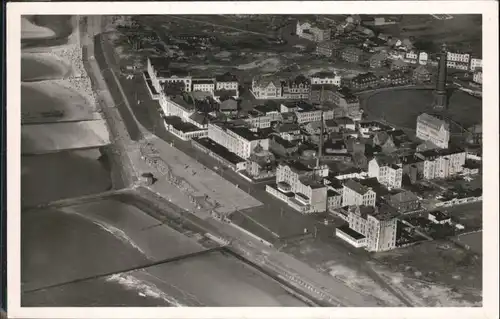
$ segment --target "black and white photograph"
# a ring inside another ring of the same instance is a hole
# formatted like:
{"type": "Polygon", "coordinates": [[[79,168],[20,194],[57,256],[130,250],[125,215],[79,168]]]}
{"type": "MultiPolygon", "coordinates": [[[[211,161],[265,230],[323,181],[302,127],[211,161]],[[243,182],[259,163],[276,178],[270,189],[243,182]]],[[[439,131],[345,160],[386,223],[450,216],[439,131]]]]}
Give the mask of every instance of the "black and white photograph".
{"type": "Polygon", "coordinates": [[[99,3],[78,4],[95,8],[95,13],[75,13],[75,4],[65,3],[72,14],[24,12],[18,16],[18,56],[10,61],[21,65],[7,87],[17,86],[17,104],[7,105],[17,121],[7,123],[17,128],[17,177],[18,195],[17,212],[9,211],[19,223],[18,283],[8,281],[19,288],[16,308],[131,307],[254,307],[347,308],[398,307],[393,316],[408,308],[459,308],[456,313],[483,313],[486,283],[494,281],[498,293],[498,269],[482,270],[485,264],[498,267],[498,99],[487,100],[498,93],[498,60],[498,37],[485,33],[486,11],[498,9],[498,3],[478,1],[478,8],[463,12],[450,5],[449,13],[405,13],[405,6],[376,14],[376,0],[369,13],[351,5],[348,12],[331,6],[317,14],[307,9],[291,14],[276,1],[270,13],[255,13],[250,9],[221,14],[215,9],[191,14],[158,9],[147,14],[120,13],[121,3],[114,3],[116,13],[99,12],[99,3]]]}

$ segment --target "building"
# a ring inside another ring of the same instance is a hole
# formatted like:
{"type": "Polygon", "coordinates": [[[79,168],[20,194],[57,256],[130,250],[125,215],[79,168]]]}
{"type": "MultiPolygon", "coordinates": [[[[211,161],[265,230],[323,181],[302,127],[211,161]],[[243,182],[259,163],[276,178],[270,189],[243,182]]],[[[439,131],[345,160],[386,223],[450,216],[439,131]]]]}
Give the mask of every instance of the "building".
{"type": "Polygon", "coordinates": [[[272,120],[270,116],[261,113],[255,110],[251,110],[247,112],[248,115],[242,119],[250,126],[250,127],[260,129],[270,128],[272,120]]]}
{"type": "Polygon", "coordinates": [[[208,92],[212,92],[213,93],[215,89],[215,83],[214,79],[203,79],[199,78],[201,79],[192,79],[192,91],[208,92]]]}
{"type": "Polygon", "coordinates": [[[471,58],[470,54],[466,53],[459,53],[447,52],[446,61],[446,65],[448,68],[452,68],[467,71],[469,70],[469,67],[471,58]]]}
{"type": "Polygon", "coordinates": [[[405,56],[404,61],[412,65],[417,64],[418,64],[419,58],[419,53],[415,51],[411,50],[407,52],[406,52],[405,56]]]}
{"type": "Polygon", "coordinates": [[[207,128],[201,128],[188,122],[184,122],[180,117],[174,116],[168,116],[164,118],[165,124],[165,128],[170,132],[182,140],[187,141],[193,138],[201,138],[207,136],[207,128]]]}
{"type": "Polygon", "coordinates": [[[247,159],[246,166],[246,172],[253,178],[259,179],[264,178],[268,178],[276,175],[276,163],[274,155],[268,151],[263,151],[258,153],[254,153],[247,159]]]}
{"type": "Polygon", "coordinates": [[[383,51],[382,51],[372,55],[369,60],[370,68],[381,68],[387,66],[388,56],[387,52],[383,51]]]}
{"type": "Polygon", "coordinates": [[[478,58],[471,58],[470,63],[470,71],[474,72],[476,69],[481,68],[482,68],[482,59],[478,58]]]}
{"type": "Polygon", "coordinates": [[[297,19],[296,30],[296,36],[312,41],[320,43],[331,39],[331,29],[329,26],[318,23],[314,23],[306,22],[302,23],[297,19]]]}
{"type": "Polygon", "coordinates": [[[341,59],[345,61],[351,63],[358,63],[364,60],[365,54],[361,49],[354,47],[350,46],[345,48],[344,48],[341,53],[341,59]]]}
{"type": "Polygon", "coordinates": [[[396,213],[393,209],[386,205],[379,208],[371,206],[362,205],[362,206],[349,207],[349,214],[348,219],[349,227],[367,238],[365,244],[367,250],[377,252],[390,250],[396,248],[396,242],[397,222],[396,213]]]}
{"type": "Polygon", "coordinates": [[[282,88],[282,98],[287,99],[308,99],[310,91],[310,87],[311,85],[310,80],[303,76],[304,75],[299,75],[294,79],[281,82],[282,88]]]}
{"type": "Polygon", "coordinates": [[[233,98],[226,98],[228,99],[221,100],[219,106],[219,111],[223,113],[230,113],[237,112],[238,108],[238,101],[233,98]]]}
{"type": "Polygon", "coordinates": [[[310,78],[310,84],[313,85],[324,84],[329,85],[333,85],[339,87],[341,86],[341,76],[333,72],[320,72],[313,74],[310,78]]]}
{"type": "Polygon", "coordinates": [[[449,124],[444,121],[437,118],[426,113],[423,113],[417,117],[416,133],[416,137],[422,140],[426,141],[430,141],[439,147],[444,149],[448,147],[450,137],[450,133],[449,124]]]}
{"type": "Polygon", "coordinates": [[[282,103],[280,107],[282,113],[287,112],[294,112],[296,117],[296,122],[299,124],[307,123],[309,122],[322,120],[321,119],[322,110],[321,110],[306,102],[302,101],[296,101],[292,102],[288,102],[282,103]]]}
{"type": "Polygon", "coordinates": [[[427,63],[429,59],[429,57],[427,53],[423,51],[421,51],[420,53],[419,51],[418,62],[421,65],[427,65],[427,63]]]}
{"type": "Polygon", "coordinates": [[[278,135],[271,135],[270,137],[269,146],[271,151],[276,154],[283,157],[287,157],[297,153],[298,152],[299,142],[296,140],[287,140],[283,138],[278,135]]]}
{"type": "Polygon", "coordinates": [[[282,138],[289,141],[299,140],[302,139],[300,128],[299,124],[293,123],[285,123],[281,124],[278,124],[275,128],[276,134],[277,134],[282,138]]]}
{"type": "Polygon", "coordinates": [[[390,206],[396,208],[399,213],[403,213],[412,212],[421,209],[421,201],[417,195],[409,191],[402,191],[395,194],[391,194],[384,196],[385,202],[390,206]]]}
{"type": "Polygon", "coordinates": [[[159,92],[163,91],[162,85],[166,83],[181,83],[183,91],[190,92],[192,88],[192,78],[189,73],[179,69],[173,69],[168,66],[168,62],[166,62],[166,59],[149,57],[147,61],[147,70],[153,85],[155,89],[159,92]]]}
{"type": "Polygon", "coordinates": [[[348,82],[349,86],[352,90],[363,90],[375,88],[379,85],[378,78],[374,73],[368,72],[366,73],[360,74],[354,77],[348,82]]]}
{"type": "Polygon", "coordinates": [[[281,99],[283,95],[282,92],[282,87],[281,82],[278,78],[270,76],[272,77],[254,77],[252,81],[252,87],[251,91],[256,99],[281,99]]]}
{"type": "Polygon", "coordinates": [[[443,179],[453,176],[462,172],[466,159],[466,152],[462,149],[456,148],[458,149],[432,150],[416,153],[415,156],[423,161],[423,170],[422,174],[424,179],[429,180],[440,178],[443,179]]]}
{"type": "Polygon", "coordinates": [[[184,120],[190,117],[195,111],[194,101],[188,93],[185,92],[181,95],[179,95],[168,97],[164,94],[160,94],[160,106],[165,116],[176,116],[184,120]]]}
{"type": "Polygon", "coordinates": [[[237,94],[233,97],[238,99],[239,95],[239,84],[238,80],[236,76],[228,72],[224,73],[215,77],[215,81],[216,85],[215,90],[218,91],[225,91],[234,92],[237,94]]]}
{"type": "Polygon", "coordinates": [[[335,40],[327,40],[329,41],[324,41],[319,43],[316,47],[316,54],[320,56],[330,57],[334,57],[338,54],[337,50],[339,49],[339,42],[335,40]]]}
{"type": "Polygon", "coordinates": [[[246,160],[257,149],[269,150],[269,139],[258,132],[254,132],[245,127],[241,126],[228,125],[219,123],[210,123],[208,126],[208,137],[215,142],[219,144],[238,156],[246,160]]]}
{"type": "Polygon", "coordinates": [[[403,72],[405,72],[409,70],[409,64],[404,61],[400,59],[397,59],[392,61],[390,66],[391,70],[399,70],[403,72]]]}
{"type": "Polygon", "coordinates": [[[345,206],[358,205],[375,206],[376,198],[376,193],[370,188],[364,186],[357,181],[353,179],[349,179],[344,183],[342,195],[342,205],[345,206]]]}
{"type": "Polygon", "coordinates": [[[366,237],[350,228],[348,225],[343,225],[341,226],[336,228],[335,231],[335,235],[353,246],[357,248],[365,247],[366,245],[366,237]]]}
{"type": "Polygon", "coordinates": [[[482,84],[482,68],[478,68],[474,71],[473,76],[473,80],[475,83],[482,84]]]}
{"type": "Polygon", "coordinates": [[[409,83],[410,82],[410,78],[401,70],[391,70],[385,78],[386,82],[391,85],[394,86],[404,85],[409,83]]]}
{"type": "Polygon", "coordinates": [[[428,68],[424,65],[419,65],[418,67],[413,70],[413,75],[412,77],[414,82],[420,84],[427,83],[431,82],[431,73],[428,68]]]}
{"type": "Polygon", "coordinates": [[[291,207],[303,213],[320,212],[326,211],[327,207],[327,187],[321,181],[322,178],[328,176],[328,166],[320,166],[316,168],[312,168],[296,161],[287,161],[278,165],[276,173],[276,184],[279,191],[283,193],[295,193],[294,197],[290,199],[289,204],[291,207]]]}
{"type": "Polygon", "coordinates": [[[428,213],[428,219],[431,221],[436,224],[447,224],[451,223],[451,219],[450,215],[440,211],[434,211],[428,213]]]}
{"type": "Polygon", "coordinates": [[[398,188],[398,189],[402,187],[402,183],[403,169],[401,164],[396,164],[391,160],[384,156],[377,156],[368,162],[368,173],[369,177],[373,177],[377,178],[378,182],[383,185],[389,188],[398,188]]]}

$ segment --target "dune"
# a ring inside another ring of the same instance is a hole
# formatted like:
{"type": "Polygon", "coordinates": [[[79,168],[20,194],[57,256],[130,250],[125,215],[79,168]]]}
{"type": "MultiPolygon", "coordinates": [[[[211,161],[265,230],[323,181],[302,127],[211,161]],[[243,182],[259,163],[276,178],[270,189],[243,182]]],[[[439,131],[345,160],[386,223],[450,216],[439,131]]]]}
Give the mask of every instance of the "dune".
{"type": "Polygon", "coordinates": [[[21,126],[21,151],[22,155],[41,154],[55,152],[63,150],[80,149],[104,146],[110,144],[110,135],[104,120],[94,120],[81,122],[26,125],[21,126]]]}
{"type": "Polygon", "coordinates": [[[53,30],[52,30],[48,28],[40,26],[38,26],[34,24],[25,17],[21,17],[21,38],[22,40],[51,38],[57,35],[56,34],[53,30]]]}

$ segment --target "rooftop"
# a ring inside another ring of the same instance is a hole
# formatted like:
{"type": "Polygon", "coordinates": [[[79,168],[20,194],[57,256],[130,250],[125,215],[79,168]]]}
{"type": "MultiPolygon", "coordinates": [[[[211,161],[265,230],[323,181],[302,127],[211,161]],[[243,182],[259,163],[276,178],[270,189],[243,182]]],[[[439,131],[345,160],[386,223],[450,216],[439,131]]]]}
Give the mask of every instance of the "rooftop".
{"type": "Polygon", "coordinates": [[[304,178],[300,178],[301,183],[312,188],[313,189],[317,189],[326,187],[325,185],[316,179],[315,179],[311,177],[302,177],[304,178]]]}
{"type": "Polygon", "coordinates": [[[297,144],[297,143],[292,142],[284,139],[279,136],[273,134],[272,139],[275,143],[282,145],[285,148],[292,148],[298,145],[297,144]]]}
{"type": "Polygon", "coordinates": [[[237,82],[238,80],[236,76],[228,72],[225,73],[221,75],[216,76],[216,78],[215,78],[217,82],[237,82]]]}
{"type": "Polygon", "coordinates": [[[323,79],[328,78],[332,78],[338,76],[333,72],[322,71],[320,72],[315,73],[310,77],[315,77],[323,79]]]}
{"type": "Polygon", "coordinates": [[[367,187],[361,184],[357,181],[353,179],[349,179],[344,183],[344,187],[346,187],[354,191],[359,194],[363,195],[367,193],[370,189],[371,191],[371,187],[367,187]]]}
{"type": "Polygon", "coordinates": [[[266,114],[270,112],[279,112],[279,106],[268,103],[269,104],[262,104],[255,106],[255,108],[254,109],[262,113],[266,114]]]}
{"type": "Polygon", "coordinates": [[[372,216],[381,221],[391,220],[392,219],[398,216],[398,210],[386,204],[381,204],[372,216]]]}
{"type": "Polygon", "coordinates": [[[434,216],[436,220],[441,221],[451,218],[450,217],[448,214],[444,213],[441,211],[433,211],[428,214],[434,216]]]}
{"type": "Polygon", "coordinates": [[[233,132],[239,136],[249,141],[251,141],[260,140],[265,138],[260,132],[256,132],[252,131],[246,127],[242,126],[237,126],[233,127],[228,127],[227,129],[233,132]]]}
{"type": "Polygon", "coordinates": [[[296,131],[300,129],[299,124],[293,123],[285,123],[277,126],[275,130],[278,132],[282,133],[287,132],[296,131]]]}
{"type": "Polygon", "coordinates": [[[415,194],[409,191],[403,191],[396,194],[388,196],[388,202],[391,204],[402,203],[419,200],[418,196],[415,194]]]}
{"type": "Polygon", "coordinates": [[[305,172],[310,172],[314,170],[299,161],[293,160],[289,160],[287,161],[286,161],[279,165],[285,165],[289,166],[292,170],[298,173],[305,172]]]}
{"type": "Polygon", "coordinates": [[[193,140],[210,150],[233,164],[241,163],[246,161],[234,153],[230,152],[228,149],[208,138],[198,138],[193,140]]]}
{"type": "Polygon", "coordinates": [[[443,125],[445,129],[449,130],[449,124],[436,117],[433,116],[426,113],[421,113],[417,118],[417,123],[421,123],[431,127],[436,130],[440,130],[440,129],[443,125]]]}
{"type": "Polygon", "coordinates": [[[350,226],[347,225],[343,225],[339,227],[337,227],[337,231],[340,231],[357,240],[365,238],[363,235],[348,227],[350,226]]]}

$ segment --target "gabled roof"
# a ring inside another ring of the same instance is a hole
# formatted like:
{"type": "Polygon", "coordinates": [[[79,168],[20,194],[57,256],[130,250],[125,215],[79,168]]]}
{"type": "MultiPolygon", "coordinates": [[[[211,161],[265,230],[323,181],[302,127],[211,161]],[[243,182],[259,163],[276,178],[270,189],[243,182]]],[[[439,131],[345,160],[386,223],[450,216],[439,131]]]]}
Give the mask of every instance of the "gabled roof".
{"type": "Polygon", "coordinates": [[[417,122],[424,124],[431,127],[436,130],[440,130],[443,125],[446,130],[450,129],[449,128],[449,124],[444,121],[443,121],[436,117],[430,115],[426,113],[423,113],[417,117],[417,122]]]}

